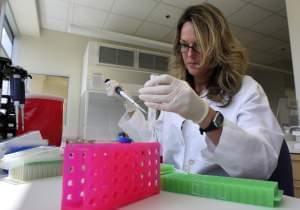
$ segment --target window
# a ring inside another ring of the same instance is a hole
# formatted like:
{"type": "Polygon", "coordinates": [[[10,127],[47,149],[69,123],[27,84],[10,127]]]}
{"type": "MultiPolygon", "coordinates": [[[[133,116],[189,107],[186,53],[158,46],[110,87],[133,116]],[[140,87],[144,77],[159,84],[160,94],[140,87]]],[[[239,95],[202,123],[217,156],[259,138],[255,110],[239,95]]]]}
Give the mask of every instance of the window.
{"type": "Polygon", "coordinates": [[[12,54],[13,44],[14,36],[11,28],[6,17],[5,16],[4,23],[2,30],[1,43],[2,52],[3,50],[6,56],[7,57],[11,58],[12,54]]]}
{"type": "MultiPolygon", "coordinates": [[[[16,24],[12,14],[12,10],[7,1],[0,1],[0,52],[0,56],[2,57],[11,58],[12,56],[13,45],[15,36],[15,33],[17,33],[16,24]]],[[[9,81],[3,79],[2,84],[2,94],[5,95],[9,95],[10,93],[9,81]]]]}
{"type": "Polygon", "coordinates": [[[134,65],[134,53],[133,51],[120,49],[102,46],[100,46],[99,58],[99,62],[102,63],[120,65],[124,66],[133,67],[134,65]]]}
{"type": "Polygon", "coordinates": [[[154,70],[163,71],[167,71],[168,69],[168,57],[164,56],[163,56],[152,54],[141,52],[139,54],[139,67],[141,68],[154,70]]]}

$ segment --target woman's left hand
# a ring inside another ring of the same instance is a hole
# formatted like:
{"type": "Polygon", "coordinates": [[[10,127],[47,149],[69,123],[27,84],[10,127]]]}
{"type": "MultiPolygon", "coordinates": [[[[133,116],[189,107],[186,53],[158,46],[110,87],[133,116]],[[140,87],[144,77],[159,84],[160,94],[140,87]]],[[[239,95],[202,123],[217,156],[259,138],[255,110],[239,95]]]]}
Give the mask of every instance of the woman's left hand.
{"type": "Polygon", "coordinates": [[[153,78],[146,82],[143,88],[139,90],[140,95],[139,98],[145,102],[145,105],[151,108],[170,112],[174,112],[180,115],[186,119],[190,119],[197,123],[201,123],[208,113],[209,108],[208,104],[197,95],[194,90],[190,87],[188,83],[182,80],[177,79],[174,77],[164,74],[166,75],[160,75],[153,78]]]}

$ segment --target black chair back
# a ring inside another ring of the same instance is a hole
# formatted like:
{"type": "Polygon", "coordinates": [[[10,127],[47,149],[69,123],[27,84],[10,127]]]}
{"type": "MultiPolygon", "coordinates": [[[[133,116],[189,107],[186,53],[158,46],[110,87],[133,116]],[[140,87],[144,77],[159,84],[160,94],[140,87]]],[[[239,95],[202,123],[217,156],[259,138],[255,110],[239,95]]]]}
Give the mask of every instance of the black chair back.
{"type": "Polygon", "coordinates": [[[278,182],[279,189],[283,190],[285,195],[292,196],[294,196],[294,192],[293,179],[292,167],[290,155],[287,144],[286,143],[284,139],[283,141],[278,159],[278,163],[276,168],[273,173],[269,179],[270,181],[274,181],[278,182]]]}

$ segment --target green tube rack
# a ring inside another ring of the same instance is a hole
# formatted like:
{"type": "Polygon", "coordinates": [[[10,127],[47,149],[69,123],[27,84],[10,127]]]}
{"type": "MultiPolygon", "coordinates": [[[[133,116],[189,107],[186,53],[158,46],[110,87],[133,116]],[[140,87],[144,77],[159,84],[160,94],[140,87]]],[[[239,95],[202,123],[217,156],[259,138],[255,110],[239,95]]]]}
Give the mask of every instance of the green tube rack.
{"type": "Polygon", "coordinates": [[[174,169],[173,165],[169,164],[160,164],[160,176],[168,174],[175,172],[175,167],[174,169]]]}
{"type": "Polygon", "coordinates": [[[192,195],[202,197],[213,198],[222,200],[231,201],[242,203],[258,205],[261,206],[274,207],[278,206],[282,198],[283,191],[279,190],[277,182],[266,181],[249,179],[228,177],[193,174],[178,173],[171,169],[173,167],[169,165],[167,166],[165,165],[160,167],[164,172],[164,174],[161,173],[160,179],[161,183],[161,189],[165,191],[173,192],[192,195]]]}

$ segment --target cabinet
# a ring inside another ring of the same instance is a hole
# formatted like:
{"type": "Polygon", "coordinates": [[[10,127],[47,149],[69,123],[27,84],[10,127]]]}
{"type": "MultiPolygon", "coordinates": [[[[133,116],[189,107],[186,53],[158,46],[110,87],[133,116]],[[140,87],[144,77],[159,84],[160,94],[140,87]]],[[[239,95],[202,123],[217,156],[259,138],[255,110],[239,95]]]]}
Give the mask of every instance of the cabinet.
{"type": "MultiPolygon", "coordinates": [[[[118,125],[119,120],[125,112],[125,109],[123,104],[124,100],[120,97],[111,97],[106,95],[105,91],[85,91],[81,98],[80,112],[80,129],[79,127],[80,138],[87,140],[113,140],[117,138],[117,135],[121,130],[118,125]]],[[[131,97],[145,109],[146,108],[136,95],[131,97]]],[[[124,87],[128,87],[128,85],[124,85],[124,87]]]]}
{"type": "Polygon", "coordinates": [[[131,48],[117,44],[111,44],[100,42],[89,42],[86,49],[83,60],[83,64],[81,90],[81,95],[83,95],[86,90],[101,90],[103,87],[100,76],[103,79],[109,78],[125,84],[133,84],[142,86],[150,77],[151,73],[161,74],[162,73],[166,73],[169,55],[162,52],[148,51],[136,48],[131,48]]]}
{"type": "Polygon", "coordinates": [[[112,97],[106,96],[105,92],[95,91],[86,91],[83,95],[81,99],[80,118],[80,126],[79,131],[81,139],[94,140],[111,140],[116,139],[118,132],[120,132],[120,128],[118,126],[118,122],[121,117],[125,111],[121,100],[116,97],[112,97]]]}
{"type": "Polygon", "coordinates": [[[296,197],[300,198],[300,154],[291,154],[292,163],[293,171],[294,187],[295,197],[296,197]]]}
{"type": "Polygon", "coordinates": [[[150,77],[151,73],[164,73],[167,66],[167,59],[168,55],[158,52],[147,51],[140,49],[123,46],[99,42],[89,42],[84,55],[83,64],[81,89],[80,112],[79,134],[80,138],[85,139],[108,140],[115,139],[121,130],[118,126],[118,122],[125,111],[122,98],[106,96],[104,82],[107,78],[118,81],[124,90],[136,100],[144,109],[143,103],[138,98],[138,91],[150,77]]]}

